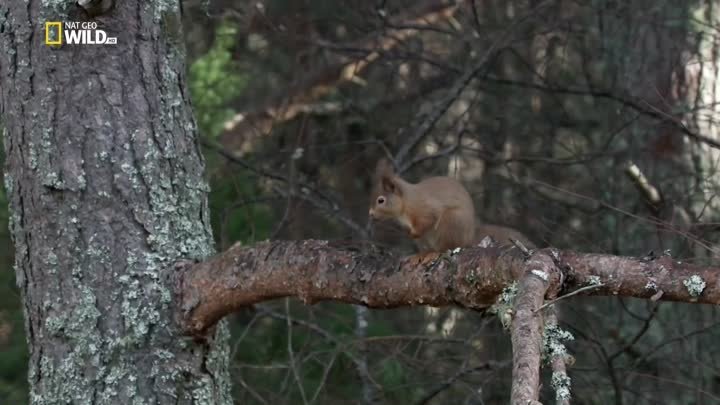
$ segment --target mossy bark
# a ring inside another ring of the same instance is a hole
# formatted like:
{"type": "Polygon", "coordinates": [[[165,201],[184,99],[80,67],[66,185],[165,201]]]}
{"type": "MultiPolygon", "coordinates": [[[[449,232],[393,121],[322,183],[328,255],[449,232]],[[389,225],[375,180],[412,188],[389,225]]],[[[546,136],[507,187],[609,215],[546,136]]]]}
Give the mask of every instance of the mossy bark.
{"type": "Polygon", "coordinates": [[[180,336],[176,325],[172,278],[175,262],[181,259],[201,260],[214,252],[207,205],[208,186],[203,178],[204,163],[197,143],[197,132],[187,95],[179,1],[120,1],[106,14],[93,18],[108,35],[117,37],[117,45],[67,45],[52,47],[45,45],[44,21],[85,21],[89,19],[75,2],[9,0],[0,4],[0,92],[7,163],[5,181],[11,204],[11,228],[16,250],[16,278],[22,293],[30,355],[31,404],[231,404],[227,358],[227,328],[222,322],[209,340],[201,343],[180,336]]]}

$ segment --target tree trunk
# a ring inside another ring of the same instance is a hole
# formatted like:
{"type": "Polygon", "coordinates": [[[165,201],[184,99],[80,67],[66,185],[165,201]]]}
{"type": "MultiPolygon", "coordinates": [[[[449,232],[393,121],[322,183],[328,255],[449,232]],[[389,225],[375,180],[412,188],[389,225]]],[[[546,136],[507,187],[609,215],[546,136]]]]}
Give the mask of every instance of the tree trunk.
{"type": "Polygon", "coordinates": [[[227,325],[221,323],[211,340],[201,343],[180,337],[173,315],[175,303],[172,286],[174,263],[180,259],[203,259],[214,253],[206,199],[208,187],[203,177],[204,164],[196,140],[197,132],[186,91],[183,43],[179,1],[119,1],[107,14],[91,19],[73,2],[8,0],[0,3],[0,85],[7,166],[5,181],[11,204],[11,228],[16,250],[16,279],[22,294],[30,355],[31,404],[230,404],[227,325]],[[96,21],[100,29],[117,38],[117,45],[45,45],[44,21],[96,21]]]}

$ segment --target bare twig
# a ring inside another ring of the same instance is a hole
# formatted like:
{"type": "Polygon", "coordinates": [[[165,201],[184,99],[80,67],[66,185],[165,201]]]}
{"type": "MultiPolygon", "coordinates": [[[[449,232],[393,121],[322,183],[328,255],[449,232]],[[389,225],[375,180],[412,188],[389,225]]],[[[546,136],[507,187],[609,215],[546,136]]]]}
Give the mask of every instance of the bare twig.
{"type": "Polygon", "coordinates": [[[519,249],[525,256],[526,257],[530,257],[532,252],[521,242],[520,241],[513,238],[510,238],[511,243],[519,249]]]}
{"type": "Polygon", "coordinates": [[[442,99],[438,101],[400,148],[394,158],[395,166],[401,171],[406,168],[406,161],[411,153],[430,132],[435,125],[450,107],[460,96],[467,86],[487,67],[488,63],[497,52],[509,42],[516,28],[531,18],[535,17],[539,9],[545,6],[549,1],[542,1],[537,5],[524,16],[513,21],[487,49],[478,61],[477,61],[459,77],[452,87],[442,99]]]}
{"type": "Polygon", "coordinates": [[[705,144],[713,148],[720,148],[720,141],[693,131],[685,125],[683,121],[663,112],[652,106],[643,100],[637,99],[629,95],[624,95],[609,91],[603,90],[597,90],[589,88],[567,88],[556,86],[549,86],[535,83],[519,81],[493,77],[485,77],[484,80],[499,84],[503,84],[533,89],[546,92],[575,95],[583,95],[615,101],[642,114],[656,119],[661,122],[670,124],[676,129],[689,138],[697,142],[705,144]]]}
{"type": "Polygon", "coordinates": [[[369,375],[368,364],[368,356],[367,345],[364,340],[367,336],[368,320],[369,313],[366,307],[357,305],[355,307],[355,318],[356,322],[355,329],[355,335],[358,340],[359,356],[359,360],[356,364],[356,368],[362,385],[363,404],[368,405],[375,403],[376,395],[376,391],[369,375]]]}
{"type": "Polygon", "coordinates": [[[356,81],[361,73],[370,65],[380,59],[384,52],[391,50],[411,37],[439,22],[447,19],[458,9],[456,4],[432,0],[424,2],[399,16],[391,18],[392,25],[385,26],[387,33],[374,32],[355,43],[352,47],[365,50],[361,57],[347,61],[336,62],[310,75],[297,85],[285,89],[264,106],[254,110],[237,114],[225,124],[225,131],[220,138],[221,143],[233,150],[241,149],[244,143],[259,135],[269,134],[275,124],[289,121],[308,109],[308,105],[331,92],[340,83],[356,81]],[[404,28],[392,29],[393,25],[404,28]]]}
{"type": "Polygon", "coordinates": [[[536,311],[539,311],[551,306],[561,300],[581,293],[587,291],[598,288],[603,287],[602,283],[596,284],[583,287],[569,293],[547,302],[537,309],[536,311]]]}
{"type": "Polygon", "coordinates": [[[289,307],[289,299],[285,299],[285,310],[287,319],[286,323],[287,327],[287,340],[288,338],[287,346],[289,361],[290,368],[293,374],[293,376],[300,392],[303,404],[307,405],[308,403],[302,380],[299,375],[298,370],[298,366],[295,359],[294,354],[294,350],[292,346],[292,325],[289,307]]]}
{"type": "Polygon", "coordinates": [[[655,215],[659,215],[659,209],[663,202],[662,193],[653,185],[650,182],[637,165],[634,162],[630,161],[626,163],[625,172],[639,191],[642,194],[650,208],[655,215]]]}
{"type": "Polygon", "coordinates": [[[282,182],[288,185],[295,183],[297,187],[291,187],[289,191],[285,189],[277,188],[274,189],[278,194],[286,198],[294,197],[307,202],[334,218],[351,230],[362,239],[367,239],[367,233],[366,227],[360,225],[353,220],[350,215],[343,213],[339,204],[334,199],[307,183],[291,179],[285,176],[272,172],[263,169],[251,164],[244,159],[225,149],[222,145],[203,139],[201,141],[202,145],[216,152],[232,163],[237,164],[253,173],[265,178],[282,182]],[[297,188],[300,192],[293,192],[297,188]]]}
{"type": "Polygon", "coordinates": [[[468,374],[474,373],[481,371],[491,370],[498,367],[498,364],[494,362],[488,362],[474,367],[464,368],[460,369],[453,375],[433,388],[415,404],[418,405],[424,405],[426,404],[443,391],[449,388],[459,379],[468,374]]]}
{"type": "Polygon", "coordinates": [[[464,73],[455,83],[445,96],[440,100],[436,104],[414,132],[402,146],[393,159],[399,171],[405,170],[405,161],[409,155],[422,140],[432,129],[437,122],[458,98],[462,92],[486,65],[488,61],[495,51],[495,47],[491,47],[475,65],[464,73]]]}

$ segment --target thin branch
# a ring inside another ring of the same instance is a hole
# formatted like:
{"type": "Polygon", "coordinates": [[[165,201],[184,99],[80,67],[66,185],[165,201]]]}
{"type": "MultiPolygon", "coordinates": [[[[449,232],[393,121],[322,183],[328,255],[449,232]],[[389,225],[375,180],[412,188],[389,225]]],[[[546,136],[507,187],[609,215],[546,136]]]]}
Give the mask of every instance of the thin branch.
{"type": "Polygon", "coordinates": [[[292,334],[292,325],[290,312],[289,307],[289,299],[286,299],[285,302],[286,321],[287,329],[287,340],[288,338],[287,346],[289,361],[290,368],[301,395],[302,400],[304,405],[308,405],[308,403],[302,380],[299,375],[297,365],[294,354],[294,350],[292,346],[293,337],[292,334]]]}
{"type": "Polygon", "coordinates": [[[459,379],[468,374],[475,373],[479,371],[483,371],[492,370],[499,367],[496,362],[487,362],[477,366],[468,368],[462,368],[453,375],[433,388],[415,404],[418,405],[425,405],[440,393],[449,388],[459,379]]]}
{"type": "MultiPolygon", "coordinates": [[[[297,187],[289,187],[290,191],[279,188],[275,188],[276,192],[286,198],[294,197],[307,202],[330,216],[335,218],[342,224],[354,232],[362,239],[366,239],[368,235],[367,230],[353,220],[350,215],[344,213],[340,210],[340,206],[335,200],[318,190],[313,186],[307,183],[299,181],[295,181],[297,187]],[[301,192],[292,192],[298,188],[301,192]]],[[[219,154],[230,162],[238,165],[261,177],[282,182],[288,185],[292,185],[294,181],[285,176],[262,169],[253,165],[225,148],[221,145],[203,138],[201,144],[219,154]]]]}
{"type": "MultiPolygon", "coordinates": [[[[349,350],[346,350],[347,343],[341,341],[331,333],[316,324],[297,318],[291,318],[290,321],[294,324],[304,327],[318,334],[331,343],[355,364],[359,364],[360,360],[349,350]]],[[[264,306],[259,305],[255,307],[259,313],[280,320],[286,321],[289,317],[264,306]]],[[[377,382],[372,381],[374,385],[378,385],[377,382]]]]}
{"type": "Polygon", "coordinates": [[[358,341],[359,361],[355,363],[357,372],[362,385],[363,404],[370,405],[374,403],[377,396],[375,384],[372,383],[368,368],[368,354],[367,343],[363,340],[367,337],[368,321],[369,313],[367,308],[356,304],[355,309],[355,336],[358,341]]]}
{"type": "Polygon", "coordinates": [[[643,196],[651,211],[654,215],[659,216],[660,208],[664,201],[662,195],[656,186],[650,183],[650,182],[637,165],[633,161],[628,161],[624,170],[626,174],[631,180],[638,190],[643,196]]]}
{"type": "Polygon", "coordinates": [[[566,298],[597,288],[603,287],[603,284],[597,284],[595,285],[591,285],[580,288],[569,293],[547,302],[537,309],[536,311],[540,311],[548,307],[553,305],[559,301],[566,298]]]}
{"type": "Polygon", "coordinates": [[[386,26],[387,33],[374,32],[355,43],[352,47],[367,50],[360,57],[347,61],[336,62],[308,76],[298,84],[285,89],[264,106],[255,110],[237,114],[225,124],[225,131],[220,137],[220,141],[232,150],[239,149],[243,143],[256,136],[270,133],[274,125],[291,120],[307,109],[307,105],[312,103],[329,93],[340,84],[357,80],[360,73],[373,63],[381,59],[382,55],[428,27],[452,16],[458,8],[457,4],[433,0],[421,4],[404,13],[391,19],[394,25],[411,26],[413,28],[390,29],[386,26]]]}
{"type": "Polygon", "coordinates": [[[531,83],[486,76],[484,80],[490,82],[533,89],[546,92],[574,95],[589,96],[615,101],[642,114],[653,118],[663,123],[668,123],[692,140],[705,144],[713,148],[720,149],[720,141],[693,131],[685,125],[682,120],[665,113],[655,108],[643,100],[634,98],[629,95],[622,95],[610,91],[596,90],[588,88],[568,88],[531,83]]]}
{"type": "Polygon", "coordinates": [[[650,328],[651,324],[658,312],[659,304],[654,304],[651,312],[649,316],[643,319],[643,324],[639,331],[635,334],[636,335],[620,349],[614,353],[608,356],[608,360],[612,361],[624,353],[628,353],[633,347],[646,333],[650,328]]]}
{"type": "Polygon", "coordinates": [[[394,158],[395,165],[401,173],[407,169],[407,165],[406,161],[411,153],[430,132],[445,113],[460,96],[467,87],[488,65],[488,64],[497,53],[501,49],[511,40],[512,35],[517,28],[519,26],[537,15],[541,8],[548,4],[548,1],[542,1],[537,5],[524,16],[513,21],[513,23],[506,27],[499,37],[494,41],[490,45],[481,57],[468,69],[458,79],[443,98],[439,100],[413,132],[402,145],[394,158]]]}
{"type": "Polygon", "coordinates": [[[443,98],[437,102],[418,127],[402,146],[394,158],[394,161],[399,172],[405,171],[407,165],[405,161],[409,155],[422,140],[428,135],[435,125],[445,113],[458,98],[463,91],[481,71],[486,66],[488,61],[495,51],[495,47],[491,47],[475,65],[469,69],[457,80],[453,86],[443,98]]]}

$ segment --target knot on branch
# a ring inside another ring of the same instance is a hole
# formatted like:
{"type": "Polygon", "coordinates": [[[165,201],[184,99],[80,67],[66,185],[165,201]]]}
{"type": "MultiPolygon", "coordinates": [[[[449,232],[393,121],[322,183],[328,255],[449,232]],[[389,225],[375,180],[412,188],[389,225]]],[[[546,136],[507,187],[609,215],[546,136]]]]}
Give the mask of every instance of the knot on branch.
{"type": "Polygon", "coordinates": [[[545,288],[546,289],[545,296],[551,299],[557,297],[562,289],[566,277],[563,271],[563,265],[561,264],[559,255],[555,249],[544,249],[542,250],[534,251],[526,261],[525,266],[525,271],[526,275],[530,275],[540,279],[546,283],[545,288]]]}

